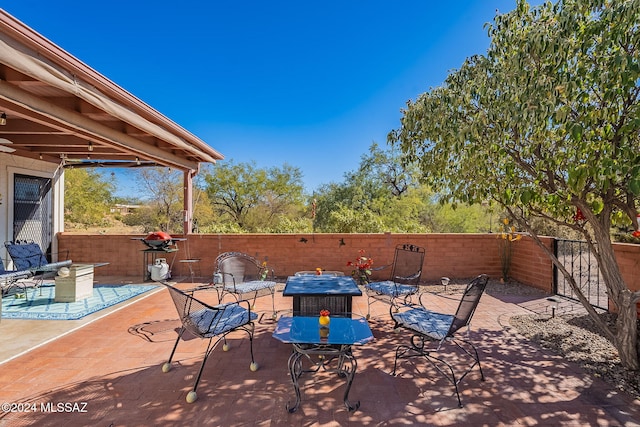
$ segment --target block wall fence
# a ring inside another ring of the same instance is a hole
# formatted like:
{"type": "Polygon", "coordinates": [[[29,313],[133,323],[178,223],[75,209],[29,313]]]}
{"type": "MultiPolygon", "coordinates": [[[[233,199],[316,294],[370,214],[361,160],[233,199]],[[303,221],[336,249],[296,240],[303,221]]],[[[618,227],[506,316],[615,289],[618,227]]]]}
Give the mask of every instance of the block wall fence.
{"type": "MultiPolygon", "coordinates": [[[[192,258],[200,259],[195,268],[204,277],[210,277],[213,272],[215,260],[219,253],[230,251],[245,252],[268,264],[279,277],[285,277],[301,270],[312,270],[318,267],[351,273],[346,261],[355,260],[361,249],[374,260],[374,267],[392,263],[395,245],[409,243],[427,248],[422,278],[426,282],[438,282],[443,275],[452,278],[469,278],[484,273],[497,280],[501,275],[498,234],[332,234],[192,234],[179,244],[172,270],[174,277],[190,275],[188,266],[178,260],[192,258]]],[[[61,233],[57,235],[60,251],[69,250],[69,257],[75,262],[106,262],[110,264],[96,270],[97,277],[110,275],[129,276],[134,280],[142,277],[144,244],[137,239],[145,236],[61,233]]],[[[519,282],[551,293],[553,284],[553,269],[550,260],[532,239],[526,237],[513,244],[511,277],[519,282]]],[[[640,290],[640,245],[626,244],[615,244],[615,251],[626,282],[631,290],[640,290]]],[[[552,249],[554,238],[547,237],[542,239],[546,247],[552,249]]],[[[166,257],[170,263],[174,254],[168,253],[166,257]]]]}
{"type": "MultiPolygon", "coordinates": [[[[427,248],[422,279],[428,282],[436,282],[443,276],[454,278],[470,278],[483,273],[499,279],[501,272],[497,234],[381,234],[206,234],[188,235],[187,240],[178,242],[178,249],[172,270],[174,276],[189,275],[188,266],[178,260],[193,258],[200,259],[196,267],[203,276],[212,276],[216,257],[222,252],[231,251],[245,252],[268,264],[279,277],[285,277],[301,270],[312,270],[318,267],[351,273],[346,261],[355,260],[361,250],[374,259],[374,267],[392,263],[396,244],[410,243],[427,248]]],[[[60,251],[69,251],[69,257],[76,262],[106,262],[110,264],[96,270],[96,275],[115,275],[141,277],[143,270],[143,251],[147,247],[136,238],[145,236],[60,233],[58,239],[60,251]]],[[[550,292],[552,281],[552,265],[532,240],[524,239],[514,244],[512,267],[512,277],[521,282],[550,292]]],[[[170,263],[174,254],[168,252],[165,256],[170,263]]],[[[549,246],[553,239],[545,239],[549,246]]]]}
{"type": "MultiPolygon", "coordinates": [[[[361,249],[374,260],[374,268],[393,262],[394,250],[397,244],[410,243],[427,248],[422,276],[422,282],[438,282],[442,276],[459,279],[468,279],[482,273],[499,280],[501,273],[498,234],[403,234],[381,233],[376,234],[192,234],[179,243],[172,269],[173,277],[189,276],[190,272],[186,263],[180,263],[180,259],[199,258],[199,262],[193,265],[197,274],[206,278],[211,277],[218,254],[229,251],[246,252],[274,268],[277,276],[283,278],[301,270],[313,270],[318,267],[328,270],[336,270],[351,274],[346,261],[355,260],[361,249]]],[[[69,251],[69,256],[74,262],[81,263],[109,262],[109,265],[96,269],[96,276],[128,276],[133,281],[141,281],[143,273],[143,250],[147,247],[138,239],[145,236],[58,233],[59,251],[69,251]]],[[[513,279],[551,294],[553,290],[553,268],[550,260],[532,239],[526,237],[513,244],[511,275],[513,279]]],[[[619,264],[628,287],[632,290],[640,290],[640,245],[619,243],[614,245],[619,264]]],[[[543,244],[552,251],[554,239],[550,237],[543,237],[543,244]]],[[[170,264],[174,254],[169,253],[165,256],[170,264]]],[[[379,273],[374,273],[373,278],[387,278],[379,273]]],[[[640,303],[637,310],[640,316],[640,303]]]]}

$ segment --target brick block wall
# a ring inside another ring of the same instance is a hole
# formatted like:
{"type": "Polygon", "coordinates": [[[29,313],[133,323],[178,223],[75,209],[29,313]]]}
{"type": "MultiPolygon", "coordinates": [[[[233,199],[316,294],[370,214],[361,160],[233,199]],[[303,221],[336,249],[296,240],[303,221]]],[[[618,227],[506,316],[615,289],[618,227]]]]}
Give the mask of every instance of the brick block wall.
{"type": "MultiPolygon", "coordinates": [[[[633,291],[640,291],[640,245],[632,244],[625,244],[621,243],[614,245],[614,249],[623,278],[628,288],[633,291]]],[[[640,303],[637,303],[637,309],[638,315],[640,318],[640,303]]]]}
{"type": "MultiPolygon", "coordinates": [[[[361,248],[374,259],[374,267],[390,264],[393,260],[395,246],[404,243],[410,243],[427,248],[422,279],[428,282],[437,282],[443,276],[454,278],[471,278],[482,272],[497,280],[501,275],[501,270],[497,234],[330,234],[205,234],[189,235],[186,241],[180,243],[172,269],[174,276],[189,276],[188,265],[179,262],[180,259],[197,258],[201,260],[196,267],[204,277],[213,274],[215,260],[219,253],[230,251],[246,252],[261,261],[266,260],[269,266],[275,269],[278,276],[284,277],[301,270],[312,270],[318,267],[328,270],[338,270],[350,275],[350,269],[346,264],[348,260],[354,260],[361,248]]],[[[76,262],[110,262],[107,266],[96,269],[96,275],[110,275],[131,276],[133,281],[142,277],[144,271],[142,251],[147,247],[135,238],[144,236],[73,234],[62,233],[57,236],[60,250],[69,250],[70,258],[76,262]]],[[[553,281],[553,271],[551,261],[532,239],[526,237],[513,244],[511,277],[515,280],[551,293],[553,281]]],[[[631,290],[640,290],[640,245],[616,244],[615,248],[624,279],[631,290]]],[[[543,243],[551,250],[553,243],[553,238],[543,238],[543,243]]],[[[381,273],[376,273],[373,278],[387,278],[381,273]]],[[[174,254],[167,254],[168,263],[172,261],[174,254]]]]}
{"type": "MultiPolygon", "coordinates": [[[[534,240],[528,237],[522,239],[513,243],[512,259],[511,276],[520,282],[542,290],[548,293],[552,293],[553,289],[553,266],[551,261],[545,252],[538,246],[534,240]]],[[[541,237],[542,242],[549,251],[553,252],[553,247],[554,239],[549,237],[541,237]]]]}
{"type": "MultiPolygon", "coordinates": [[[[179,247],[172,270],[175,276],[189,274],[188,265],[179,263],[179,259],[200,258],[198,267],[205,276],[212,274],[216,257],[222,252],[231,251],[246,252],[261,261],[266,260],[269,266],[275,269],[277,275],[283,277],[301,270],[312,270],[318,267],[351,273],[346,261],[355,260],[362,248],[374,261],[374,268],[392,263],[396,244],[410,243],[427,248],[422,279],[429,281],[438,281],[443,275],[455,278],[470,278],[482,273],[488,274],[492,277],[499,277],[501,271],[494,234],[330,234],[217,234],[189,235],[186,241],[178,243],[179,247]]],[[[110,264],[96,270],[96,275],[106,275],[143,276],[143,252],[146,246],[134,237],[144,236],[71,234],[60,233],[58,239],[61,250],[69,250],[70,258],[76,262],[106,262],[110,264]]],[[[374,278],[384,278],[389,271],[374,273],[374,278]]],[[[169,263],[173,260],[173,254],[165,254],[169,263]]]]}
{"type": "Polygon", "coordinates": [[[618,263],[625,281],[630,290],[640,290],[640,245],[630,244],[621,244],[623,243],[614,245],[615,254],[618,260],[618,263]]]}

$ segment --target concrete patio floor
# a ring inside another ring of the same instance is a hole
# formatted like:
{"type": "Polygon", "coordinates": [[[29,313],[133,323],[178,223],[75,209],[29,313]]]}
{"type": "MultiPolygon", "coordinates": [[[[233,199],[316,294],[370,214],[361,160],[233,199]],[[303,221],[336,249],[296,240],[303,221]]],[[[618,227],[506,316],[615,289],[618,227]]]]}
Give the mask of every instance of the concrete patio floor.
{"type": "MultiPolygon", "coordinates": [[[[257,323],[253,350],[260,368],[256,373],[249,370],[248,338],[239,332],[229,335],[232,348],[228,353],[217,348],[207,363],[198,390],[198,400],[190,405],[184,400],[197,374],[206,343],[193,338],[180,342],[171,372],[162,374],[161,367],[171,351],[179,324],[176,311],[166,289],[161,289],[76,321],[32,321],[3,319],[0,323],[0,403],[13,403],[14,412],[0,411],[0,426],[202,426],[329,426],[448,425],[489,426],[538,425],[561,426],[640,426],[640,403],[556,355],[539,348],[511,330],[507,321],[511,315],[532,313],[524,307],[541,306],[544,298],[489,292],[483,296],[472,323],[472,339],[478,346],[486,379],[483,383],[476,369],[461,382],[462,408],[458,408],[453,387],[427,363],[402,361],[396,377],[392,375],[395,346],[410,339],[405,333],[393,331],[386,305],[374,304],[370,325],[376,341],[353,350],[359,364],[349,400],[362,402],[359,409],[349,413],[343,404],[344,380],[329,372],[302,375],[302,402],[297,412],[289,415],[284,406],[295,397],[286,365],[292,347],[272,338],[273,323],[257,323]]],[[[453,313],[458,295],[428,296],[430,308],[453,313]]],[[[291,300],[276,292],[276,305],[281,314],[291,307],[291,300]]],[[[366,314],[366,297],[354,298],[354,313],[366,314]]],[[[271,301],[268,297],[259,299],[256,310],[269,313],[271,301]]],[[[211,299],[216,294],[208,291],[202,299],[211,299]]],[[[107,284],[117,280],[100,278],[107,284]]]]}

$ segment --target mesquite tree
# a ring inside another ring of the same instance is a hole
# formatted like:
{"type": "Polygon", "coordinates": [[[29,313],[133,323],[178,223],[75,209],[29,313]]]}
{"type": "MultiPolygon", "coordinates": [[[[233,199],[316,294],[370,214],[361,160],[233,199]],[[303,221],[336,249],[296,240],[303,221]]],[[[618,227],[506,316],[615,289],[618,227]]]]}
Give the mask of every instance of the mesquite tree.
{"type": "Polygon", "coordinates": [[[515,11],[497,15],[487,29],[492,42],[486,54],[468,58],[459,70],[452,71],[442,86],[430,90],[407,104],[399,128],[389,134],[390,143],[399,145],[408,160],[419,164],[427,181],[449,200],[471,202],[491,199],[510,212],[514,219],[545,249],[530,225],[533,217],[541,217],[581,232],[598,262],[609,296],[618,313],[616,328],[610,328],[598,317],[574,279],[553,254],[547,251],[589,313],[618,350],[623,366],[635,370],[640,368],[635,305],[640,301],[640,291],[630,292],[623,279],[612,246],[610,232],[612,226],[626,224],[638,230],[637,216],[640,202],[640,0],[567,0],[531,8],[526,1],[519,0],[515,11]]]}

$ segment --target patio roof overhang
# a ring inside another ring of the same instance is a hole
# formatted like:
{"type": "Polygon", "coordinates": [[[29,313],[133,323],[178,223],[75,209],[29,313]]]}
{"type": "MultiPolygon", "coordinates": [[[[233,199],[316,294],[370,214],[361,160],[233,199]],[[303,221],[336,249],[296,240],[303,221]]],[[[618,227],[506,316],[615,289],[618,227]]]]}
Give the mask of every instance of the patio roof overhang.
{"type": "Polygon", "coordinates": [[[6,114],[6,124],[0,127],[0,152],[8,152],[12,155],[42,160],[70,167],[108,166],[113,167],[162,166],[175,168],[191,175],[197,172],[201,163],[214,163],[224,157],[204,142],[56,45],[0,9],[0,113],[6,114]]]}

